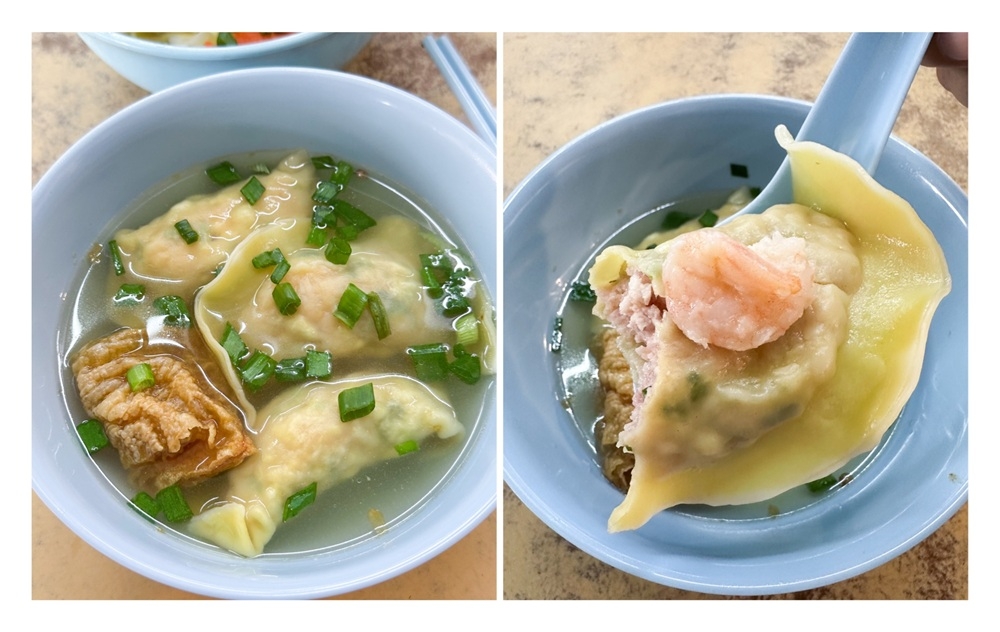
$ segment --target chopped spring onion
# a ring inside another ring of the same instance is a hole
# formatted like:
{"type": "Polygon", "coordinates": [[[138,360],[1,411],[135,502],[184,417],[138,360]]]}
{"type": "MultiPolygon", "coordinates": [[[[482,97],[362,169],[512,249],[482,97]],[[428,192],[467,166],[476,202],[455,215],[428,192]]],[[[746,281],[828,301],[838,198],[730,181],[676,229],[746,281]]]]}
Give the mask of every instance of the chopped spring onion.
{"type": "Polygon", "coordinates": [[[740,164],[736,164],[730,163],[730,169],[731,175],[735,177],[746,178],[748,177],[748,170],[747,166],[740,164]]]}
{"type": "Polygon", "coordinates": [[[316,190],[312,196],[312,200],[320,204],[329,204],[340,192],[343,188],[342,186],[336,183],[327,181],[321,181],[317,186],[316,190]]]}
{"type": "Polygon", "coordinates": [[[271,281],[276,284],[280,283],[290,269],[290,264],[287,260],[283,260],[277,263],[270,276],[271,281]]]}
{"type": "Polygon", "coordinates": [[[283,523],[294,517],[306,507],[314,503],[317,495],[317,482],[314,482],[288,497],[284,503],[283,514],[283,523]]]}
{"type": "Polygon", "coordinates": [[[321,352],[313,350],[308,350],[305,359],[305,373],[306,377],[315,378],[322,378],[329,377],[332,372],[332,358],[330,352],[321,352]]]}
{"type": "Polygon", "coordinates": [[[279,247],[272,250],[262,252],[252,258],[251,263],[255,269],[264,269],[276,265],[285,260],[285,259],[279,247]]]}
{"type": "Polygon", "coordinates": [[[467,312],[454,321],[454,325],[456,332],[456,338],[457,344],[466,345],[475,344],[479,339],[479,322],[474,313],[467,312]]]}
{"type": "Polygon", "coordinates": [[[711,210],[706,210],[698,219],[700,225],[704,227],[713,227],[717,223],[718,219],[718,215],[711,210]]]}
{"type": "Polygon", "coordinates": [[[107,446],[109,441],[101,423],[96,419],[88,419],[77,426],[76,429],[88,453],[94,453],[107,446]]]}
{"type": "Polygon", "coordinates": [[[323,205],[321,206],[313,206],[312,221],[311,219],[312,226],[322,228],[332,227],[336,224],[337,218],[331,206],[323,205]]]}
{"type": "Polygon", "coordinates": [[[145,287],[141,284],[133,284],[127,283],[121,285],[119,289],[113,298],[113,303],[137,303],[142,301],[145,295],[145,287]]]}
{"type": "Polygon", "coordinates": [[[236,46],[238,43],[232,32],[221,32],[217,34],[216,43],[217,46],[236,46]]]}
{"type": "Polygon", "coordinates": [[[156,495],[156,500],[162,510],[167,521],[172,522],[182,522],[191,518],[193,514],[180,488],[176,483],[159,491],[156,495]]]}
{"type": "Polygon", "coordinates": [[[324,253],[327,260],[334,264],[342,265],[347,263],[352,252],[352,248],[349,242],[345,239],[339,237],[335,237],[329,241],[325,249],[324,253]]]}
{"type": "Polygon", "coordinates": [[[444,379],[448,375],[447,346],[441,343],[431,343],[407,347],[407,352],[413,363],[417,377],[422,381],[427,382],[444,379]]]}
{"type": "Polygon", "coordinates": [[[263,184],[255,176],[251,176],[250,180],[240,189],[240,191],[246,201],[252,206],[262,197],[266,190],[263,184]]]}
{"type": "Polygon", "coordinates": [[[185,302],[181,297],[173,295],[159,297],[155,299],[153,305],[160,314],[165,316],[164,323],[171,326],[188,327],[192,325],[190,314],[185,302]]]}
{"type": "Polygon", "coordinates": [[[301,304],[301,300],[294,288],[289,282],[282,282],[277,284],[272,292],[272,296],[277,306],[280,313],[284,315],[293,315],[301,304]]]}
{"type": "Polygon", "coordinates": [[[146,517],[151,518],[155,518],[161,511],[161,507],[157,500],[144,491],[140,491],[136,495],[130,502],[137,509],[146,517]]]}
{"type": "Polygon", "coordinates": [[[368,295],[352,283],[350,283],[338,303],[334,316],[340,320],[350,328],[353,328],[359,319],[367,304],[368,300],[368,295]]]}
{"type": "Polygon", "coordinates": [[[270,173],[270,168],[266,164],[262,163],[256,163],[250,167],[251,171],[257,174],[266,175],[270,173]]]}
{"type": "Polygon", "coordinates": [[[197,231],[195,231],[187,219],[183,219],[174,224],[174,225],[180,236],[187,244],[191,244],[197,242],[199,237],[197,231]]]}
{"type": "Polygon", "coordinates": [[[274,377],[281,382],[288,382],[301,381],[306,379],[306,360],[303,356],[298,358],[289,358],[278,361],[275,367],[274,377]]]}
{"type": "Polygon", "coordinates": [[[250,391],[255,391],[260,389],[270,378],[274,374],[277,363],[274,359],[262,351],[256,350],[239,368],[240,377],[242,381],[250,391]]]}
{"type": "Polygon", "coordinates": [[[428,294],[431,298],[440,298],[443,293],[443,290],[433,268],[426,266],[421,266],[421,278],[424,286],[427,290],[428,294]]]}
{"type": "Polygon", "coordinates": [[[402,456],[409,453],[414,452],[419,450],[419,444],[414,440],[409,440],[394,446],[396,451],[398,455],[402,456]]]}
{"type": "Polygon", "coordinates": [[[580,281],[572,283],[569,295],[569,299],[574,301],[592,303],[596,302],[596,294],[588,282],[584,281],[580,281]]]}
{"type": "Polygon", "coordinates": [[[387,314],[383,303],[378,294],[374,292],[370,292],[367,296],[368,300],[368,308],[373,320],[377,335],[380,341],[391,334],[391,330],[387,314]]]}
{"type": "Polygon", "coordinates": [[[684,224],[691,219],[690,215],[686,213],[678,211],[669,211],[661,224],[661,230],[672,230],[677,228],[684,224]]]}
{"type": "Polygon", "coordinates": [[[120,276],[124,274],[125,270],[121,255],[121,252],[118,244],[116,240],[110,240],[108,244],[111,257],[112,263],[116,276],[120,276]]]}
{"type": "Polygon", "coordinates": [[[318,247],[323,246],[327,239],[327,234],[324,228],[317,226],[313,226],[310,231],[306,241],[307,245],[318,247]]]}
{"type": "Polygon", "coordinates": [[[454,349],[455,360],[449,365],[449,371],[462,381],[468,384],[476,384],[479,380],[481,376],[481,367],[478,355],[472,354],[465,351],[462,345],[456,345],[454,349]]]}
{"type": "Polygon", "coordinates": [[[809,490],[814,493],[820,493],[832,487],[837,482],[837,478],[832,474],[817,480],[812,481],[807,484],[809,490]]]}
{"type": "Polygon", "coordinates": [[[139,363],[131,367],[126,374],[126,378],[132,392],[139,392],[155,385],[155,378],[151,366],[147,363],[139,363]]]}
{"type": "Polygon", "coordinates": [[[333,208],[336,215],[347,223],[353,225],[360,231],[375,226],[377,222],[361,210],[343,200],[335,199],[332,202],[333,208]]]}
{"type": "Polygon", "coordinates": [[[352,241],[356,239],[360,231],[355,225],[349,224],[335,227],[335,232],[338,237],[346,241],[352,241]]]}
{"type": "Polygon", "coordinates": [[[222,185],[227,185],[236,183],[243,179],[236,169],[234,165],[228,161],[224,161],[207,169],[206,173],[211,180],[217,184],[222,185]]]}
{"type": "Polygon", "coordinates": [[[227,353],[232,363],[235,365],[249,353],[249,349],[231,323],[227,322],[220,344],[227,353]]]}
{"type": "Polygon", "coordinates": [[[315,169],[331,169],[335,167],[336,163],[332,156],[326,155],[321,156],[315,156],[311,158],[312,163],[315,169]]]}
{"type": "Polygon", "coordinates": [[[348,422],[365,416],[371,413],[375,407],[375,399],[374,395],[373,384],[370,382],[361,386],[345,389],[338,394],[338,401],[340,416],[342,422],[348,422]]]}
{"type": "Polygon", "coordinates": [[[334,172],[330,177],[330,181],[335,183],[343,187],[347,184],[354,172],[353,166],[344,161],[337,161],[334,172]]]}

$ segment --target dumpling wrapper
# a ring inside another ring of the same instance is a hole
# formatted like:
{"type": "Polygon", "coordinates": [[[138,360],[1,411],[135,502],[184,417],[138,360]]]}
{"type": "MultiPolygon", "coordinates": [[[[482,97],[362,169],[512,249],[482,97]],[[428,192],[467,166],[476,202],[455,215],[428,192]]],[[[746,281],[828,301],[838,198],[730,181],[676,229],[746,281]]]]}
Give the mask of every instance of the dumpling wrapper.
{"type": "Polygon", "coordinates": [[[324,249],[306,245],[310,222],[278,221],[254,231],[232,254],[224,270],[197,294],[194,317],[212,352],[217,356],[230,384],[239,397],[251,428],[256,428],[252,403],[247,400],[241,381],[220,342],[227,323],[231,324],[251,351],[258,348],[277,360],[304,356],[308,348],[331,353],[334,363],[361,354],[376,359],[395,354],[403,357],[408,346],[450,339],[454,336],[451,320],[440,316],[424,291],[418,269],[420,254],[434,250],[415,223],[398,215],[379,219],[377,225],[362,232],[352,244],[352,253],[346,265],[332,264],[325,258],[324,249]],[[371,316],[366,309],[352,329],[333,315],[349,282],[366,292],[377,292],[385,307],[392,334],[379,341],[371,316]],[[272,295],[275,284],[269,279],[273,268],[255,269],[251,262],[254,256],[279,247],[291,266],[282,281],[293,285],[302,302],[294,314],[284,315],[279,312],[272,295]]]}
{"type": "Polygon", "coordinates": [[[442,439],[459,436],[465,431],[449,403],[439,395],[415,380],[396,374],[293,387],[279,395],[259,412],[264,427],[254,439],[259,452],[228,473],[227,501],[192,518],[188,526],[192,534],[247,557],[260,555],[282,521],[283,506],[288,497],[316,481],[318,494],[338,483],[350,479],[366,467],[399,456],[394,447],[410,440],[420,443],[432,435],[442,439]],[[374,411],[366,416],[346,423],[340,420],[337,398],[340,391],[372,381],[376,404],[374,411]]]}
{"type": "Polygon", "coordinates": [[[165,213],[142,227],[118,231],[115,235],[128,276],[111,277],[116,287],[124,281],[145,283],[148,294],[156,295],[173,294],[190,301],[197,288],[209,282],[219,265],[225,263],[236,246],[257,227],[276,220],[301,218],[308,222],[312,213],[315,169],[307,152],[300,150],[288,155],[269,173],[255,176],[266,189],[255,205],[250,205],[240,192],[246,180],[222,188],[215,193],[192,196],[176,204],[165,213]],[[178,233],[175,224],[186,219],[200,237],[195,243],[187,244],[178,233]]]}
{"type": "Polygon", "coordinates": [[[951,283],[943,250],[906,200],[881,186],[854,161],[817,143],[795,142],[784,128],[778,128],[777,137],[790,156],[794,200],[843,222],[857,239],[856,251],[863,271],[861,284],[850,301],[847,338],[836,352],[836,373],[817,388],[802,414],[771,429],[747,447],[731,452],[712,463],[661,475],[638,453],[628,495],[609,518],[609,532],[639,528],[661,510],[681,504],[729,505],[757,502],[824,476],[875,447],[901,411],[918,382],[931,319],[938,304],[950,290],[951,283]]]}

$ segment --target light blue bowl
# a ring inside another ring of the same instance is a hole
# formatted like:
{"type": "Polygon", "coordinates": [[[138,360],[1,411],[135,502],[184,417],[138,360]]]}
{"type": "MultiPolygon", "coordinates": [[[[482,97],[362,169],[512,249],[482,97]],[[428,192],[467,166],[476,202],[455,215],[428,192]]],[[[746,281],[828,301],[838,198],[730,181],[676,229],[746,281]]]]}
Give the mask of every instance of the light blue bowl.
{"type": "Polygon", "coordinates": [[[968,341],[967,196],[948,176],[921,154],[893,137],[875,176],[885,186],[906,198],[936,235],[945,252],[954,286],[934,316],[920,383],[887,437],[871,455],[857,461],[854,480],[841,488],[772,518],[765,509],[684,507],[662,512],[639,530],[611,535],[607,531],[608,516],[624,497],[602,477],[588,420],[574,421],[560,402],[562,388],[548,344],[554,315],[561,309],[567,287],[587,269],[589,254],[626,223],[661,204],[700,193],[766,183],[785,155],[773,138],[774,126],[785,123],[794,135],[809,109],[806,103],[773,97],[728,95],[691,98],[650,107],[615,119],[581,136],[549,157],[509,196],[504,209],[504,475],[507,483],[530,510],[560,535],[589,554],[628,573],[669,586],[708,593],[740,595],[771,594],[808,589],[852,577],[897,557],[933,532],[966,502],[968,490],[968,341]],[[732,176],[730,163],[747,165],[751,180],[732,176]]]}
{"type": "Polygon", "coordinates": [[[262,42],[231,47],[185,47],[145,40],[121,33],[80,33],[80,37],[95,54],[125,78],[146,90],[155,92],[188,80],[227,71],[268,66],[288,66],[339,69],[354,57],[370,39],[370,33],[296,33],[262,42]]]}
{"type": "Polygon", "coordinates": [[[495,393],[489,393],[481,426],[462,458],[428,500],[382,534],[352,546],[318,554],[272,555],[246,560],[204,544],[161,532],[131,509],[83,451],[63,399],[56,345],[66,306],[63,293],[71,294],[83,260],[111,219],[147,189],[174,174],[224,154],[300,147],[341,157],[410,189],[434,208],[448,233],[461,236],[491,294],[496,297],[496,160],[492,149],[452,116],[413,95],[358,76],[312,69],[275,68],[238,71],[195,80],[147,97],[103,122],[67,151],[40,180],[32,194],[32,272],[35,279],[32,300],[32,486],[40,498],[76,534],[116,562],[164,584],[208,596],[266,598],[319,597],[353,591],[388,579],[423,563],[466,535],[495,508],[497,482],[495,393]]]}

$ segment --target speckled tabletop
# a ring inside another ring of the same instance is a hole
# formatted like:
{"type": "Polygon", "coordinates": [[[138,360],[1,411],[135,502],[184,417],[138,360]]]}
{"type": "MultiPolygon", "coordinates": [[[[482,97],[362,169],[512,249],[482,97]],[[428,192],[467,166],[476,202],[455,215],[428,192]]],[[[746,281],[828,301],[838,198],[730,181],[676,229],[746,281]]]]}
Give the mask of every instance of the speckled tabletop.
{"type": "MultiPolygon", "coordinates": [[[[74,33],[35,34],[32,38],[32,181],[33,185],[69,146],[101,121],[149,93],[123,79],[95,56],[74,33]]],[[[36,599],[177,599],[198,597],[137,575],[100,554],[64,526],[33,493],[32,498],[32,596],[36,599]]],[[[384,583],[337,598],[356,599],[495,599],[497,592],[497,524],[495,511],[465,538],[440,555],[409,572],[384,583]]],[[[377,34],[344,70],[376,79],[413,93],[468,123],[457,101],[421,44],[423,34],[377,34]]],[[[449,35],[493,103],[497,100],[497,36],[491,33],[449,35]]]]}
{"type": "MultiPolygon", "coordinates": [[[[503,34],[503,184],[505,196],[548,155],[593,126],[643,106],[691,95],[715,93],[762,93],[814,101],[847,38],[847,34],[508,34],[503,34]]],[[[626,574],[582,552],[547,527],[527,509],[507,487],[503,499],[503,596],[507,599],[716,599],[721,597],[664,587],[626,574]]],[[[968,599],[968,515],[966,506],[921,544],[886,564],[857,577],[821,588],[766,598],[771,599],[968,599]]],[[[941,166],[962,188],[967,189],[968,111],[940,86],[932,69],[920,68],[893,132],[941,166]]]]}

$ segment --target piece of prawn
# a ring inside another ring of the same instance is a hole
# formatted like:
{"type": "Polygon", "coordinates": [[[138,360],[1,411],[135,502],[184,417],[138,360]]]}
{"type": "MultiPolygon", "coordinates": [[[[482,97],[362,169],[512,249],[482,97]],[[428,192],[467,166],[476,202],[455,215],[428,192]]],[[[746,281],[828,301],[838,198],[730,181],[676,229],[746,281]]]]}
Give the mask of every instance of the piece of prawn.
{"type": "Polygon", "coordinates": [[[801,317],[813,300],[813,267],[805,254],[805,241],[798,237],[770,236],[749,247],[717,229],[707,228],[675,237],[663,262],[662,277],[667,312],[674,323],[689,339],[703,346],[713,345],[736,351],[753,349],[778,339],[801,317]]]}

